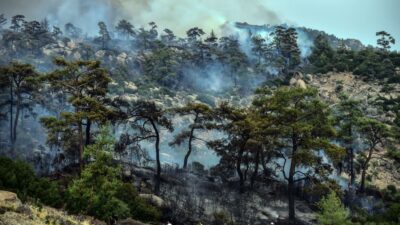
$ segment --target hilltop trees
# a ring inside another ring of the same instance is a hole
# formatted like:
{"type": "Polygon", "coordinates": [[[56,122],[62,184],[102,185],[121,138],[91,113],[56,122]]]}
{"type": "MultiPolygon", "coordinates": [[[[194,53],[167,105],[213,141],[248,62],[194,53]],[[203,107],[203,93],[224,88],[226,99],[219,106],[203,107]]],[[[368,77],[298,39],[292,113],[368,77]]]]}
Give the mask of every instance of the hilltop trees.
{"type": "Polygon", "coordinates": [[[159,43],[159,46],[149,55],[145,57],[143,68],[145,74],[152,80],[157,82],[162,85],[166,87],[176,87],[179,83],[181,79],[182,74],[181,73],[181,58],[179,54],[173,49],[169,48],[161,43],[159,43]]]}
{"type": "Polygon", "coordinates": [[[266,64],[271,57],[272,51],[270,44],[266,44],[266,39],[262,38],[260,35],[256,35],[251,38],[252,47],[251,49],[257,59],[256,66],[257,71],[261,72],[265,72],[264,71],[266,67],[266,64]]]}
{"type": "Polygon", "coordinates": [[[104,49],[105,49],[108,43],[111,39],[109,32],[105,23],[101,21],[101,22],[98,23],[99,29],[99,33],[100,37],[99,38],[101,42],[103,50],[104,49]]]}
{"type": "Polygon", "coordinates": [[[377,40],[377,44],[380,48],[382,51],[387,52],[390,50],[391,46],[395,44],[395,40],[390,34],[385,31],[380,31],[376,33],[376,36],[380,38],[377,40]]]}
{"type": "Polygon", "coordinates": [[[244,74],[245,70],[247,66],[248,62],[246,55],[241,51],[239,41],[233,37],[221,37],[220,40],[220,45],[222,52],[221,51],[218,57],[220,61],[228,66],[229,66],[229,70],[230,76],[234,82],[235,87],[238,85],[239,81],[239,77],[244,74]]]}
{"type": "Polygon", "coordinates": [[[0,14],[0,29],[2,29],[5,24],[6,24],[7,20],[4,15],[5,14],[0,14]]]}
{"type": "Polygon", "coordinates": [[[76,38],[80,37],[82,33],[82,29],[81,29],[77,27],[71,23],[66,23],[64,27],[66,34],[67,35],[72,38],[76,38]]]}
{"type": "Polygon", "coordinates": [[[297,43],[297,31],[293,28],[286,28],[282,26],[276,26],[273,35],[274,39],[273,41],[274,45],[278,52],[278,56],[283,60],[282,64],[283,68],[282,72],[286,75],[291,71],[295,69],[300,63],[300,50],[297,43]]]}
{"type": "Polygon", "coordinates": [[[39,75],[35,70],[34,67],[28,64],[23,64],[14,62],[10,66],[6,67],[0,68],[0,86],[2,86],[2,91],[5,96],[9,96],[1,101],[0,106],[4,107],[8,106],[9,108],[8,113],[10,117],[10,141],[12,146],[14,146],[17,140],[17,130],[22,110],[27,109],[31,111],[35,103],[35,96],[40,86],[40,85],[37,79],[39,75]]]}
{"type": "Polygon", "coordinates": [[[16,31],[14,32],[18,32],[22,30],[24,22],[25,22],[25,16],[23,15],[16,15],[14,16],[13,16],[11,20],[11,24],[10,29],[16,31]]]}
{"type": "Polygon", "coordinates": [[[83,155],[84,145],[90,144],[91,124],[95,122],[100,123],[104,123],[112,113],[104,104],[104,99],[107,92],[107,88],[110,81],[107,71],[100,66],[100,62],[96,61],[77,61],[69,62],[63,59],[58,58],[53,62],[60,68],[45,76],[41,79],[51,84],[51,88],[55,90],[62,90],[67,97],[68,101],[73,108],[73,111],[62,112],[60,118],[54,117],[45,117],[40,120],[48,130],[48,143],[59,144],[60,140],[68,141],[75,138],[78,151],[80,168],[82,171],[84,164],[84,159],[83,155]],[[84,125],[86,128],[86,136],[84,133],[84,125]],[[62,134],[62,138],[58,135],[62,134]]]}
{"type": "Polygon", "coordinates": [[[132,37],[137,33],[134,30],[134,26],[129,22],[128,21],[124,19],[119,21],[117,26],[116,27],[116,31],[120,34],[126,38],[127,41],[130,37],[132,37]]]}
{"type": "Polygon", "coordinates": [[[313,68],[313,72],[320,73],[327,73],[328,71],[332,71],[334,68],[334,59],[335,53],[334,51],[329,44],[327,38],[323,35],[318,35],[314,41],[314,45],[312,53],[309,57],[310,63],[312,64],[313,68]]]}
{"type": "Polygon", "coordinates": [[[171,146],[183,144],[186,140],[188,144],[188,149],[184,159],[183,165],[183,169],[187,169],[188,160],[191,153],[193,149],[193,141],[205,141],[196,136],[196,132],[206,130],[208,124],[213,118],[213,112],[211,108],[204,104],[198,103],[189,103],[185,106],[174,110],[178,115],[183,116],[191,116],[194,121],[189,124],[188,129],[182,129],[175,137],[170,144],[171,146]]]}

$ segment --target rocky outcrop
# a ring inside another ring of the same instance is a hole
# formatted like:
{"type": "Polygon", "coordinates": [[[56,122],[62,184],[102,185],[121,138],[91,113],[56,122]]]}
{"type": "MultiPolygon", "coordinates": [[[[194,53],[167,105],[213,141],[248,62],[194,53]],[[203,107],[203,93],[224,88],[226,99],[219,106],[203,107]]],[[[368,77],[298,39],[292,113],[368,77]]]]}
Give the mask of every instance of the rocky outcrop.
{"type": "Polygon", "coordinates": [[[106,223],[94,219],[90,217],[84,216],[72,216],[63,211],[58,210],[47,206],[39,207],[35,205],[28,203],[22,203],[15,193],[0,190],[0,225],[39,225],[58,224],[79,225],[83,224],[88,225],[106,225],[106,223]]]}

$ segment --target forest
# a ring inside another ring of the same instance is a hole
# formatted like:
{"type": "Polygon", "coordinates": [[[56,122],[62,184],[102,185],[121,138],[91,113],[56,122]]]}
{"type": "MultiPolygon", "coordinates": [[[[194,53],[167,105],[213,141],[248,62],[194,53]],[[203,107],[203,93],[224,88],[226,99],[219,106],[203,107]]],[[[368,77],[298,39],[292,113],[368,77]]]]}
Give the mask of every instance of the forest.
{"type": "Polygon", "coordinates": [[[27,19],[23,14],[8,18],[0,13],[0,190],[16,193],[23,205],[14,209],[6,206],[0,193],[0,224],[25,224],[11,218],[12,211],[40,219],[27,205],[43,208],[49,207],[82,217],[77,223],[55,216],[46,216],[44,224],[79,224],[89,217],[89,224],[169,224],[178,225],[317,224],[326,225],[359,224],[400,224],[400,52],[391,49],[396,39],[386,31],[376,31],[377,46],[366,46],[354,40],[338,38],[325,32],[283,24],[254,27],[246,23],[227,24],[225,35],[218,36],[216,32],[203,30],[195,25],[180,38],[170,29],[160,30],[155,22],[136,28],[127,20],[122,19],[116,24],[98,21],[98,35],[90,36],[76,24],[68,23],[59,28],[46,18],[41,21],[27,19]]]}

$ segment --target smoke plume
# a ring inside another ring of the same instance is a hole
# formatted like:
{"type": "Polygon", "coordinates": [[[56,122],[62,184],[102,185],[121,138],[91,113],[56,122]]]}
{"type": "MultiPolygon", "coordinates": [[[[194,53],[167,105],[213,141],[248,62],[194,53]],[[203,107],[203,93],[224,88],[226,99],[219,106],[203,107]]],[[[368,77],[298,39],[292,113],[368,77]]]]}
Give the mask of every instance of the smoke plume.
{"type": "Polygon", "coordinates": [[[197,26],[209,32],[213,29],[218,32],[220,26],[228,22],[234,22],[238,21],[256,24],[275,24],[280,22],[278,16],[271,10],[265,6],[265,1],[257,0],[250,0],[246,1],[238,0],[221,1],[215,0],[199,0],[195,1],[191,0],[92,0],[88,1],[76,0],[1,0],[0,5],[1,13],[5,13],[8,18],[16,14],[22,14],[26,15],[28,19],[34,19],[39,20],[46,18],[56,25],[61,26],[68,22],[70,22],[81,27],[87,34],[95,34],[97,31],[97,23],[104,20],[110,27],[114,27],[118,20],[122,18],[126,19],[138,27],[145,26],[148,22],[153,21],[157,23],[161,28],[168,28],[174,30],[178,35],[183,35],[187,29],[197,26]]]}

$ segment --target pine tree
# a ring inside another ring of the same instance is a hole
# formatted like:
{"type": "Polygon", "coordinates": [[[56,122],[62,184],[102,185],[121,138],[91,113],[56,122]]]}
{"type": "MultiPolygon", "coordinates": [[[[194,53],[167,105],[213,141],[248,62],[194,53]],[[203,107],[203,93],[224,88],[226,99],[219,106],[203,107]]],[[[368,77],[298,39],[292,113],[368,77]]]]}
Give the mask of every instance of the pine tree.
{"type": "Polygon", "coordinates": [[[341,201],[334,191],[331,191],[326,197],[322,198],[318,205],[321,211],[317,214],[317,220],[319,225],[348,225],[352,224],[349,219],[349,211],[343,206],[341,201]]]}
{"type": "Polygon", "coordinates": [[[35,104],[35,98],[37,101],[37,93],[40,88],[40,84],[38,80],[39,75],[35,70],[33,66],[29,64],[22,64],[14,62],[9,66],[0,68],[0,86],[2,86],[2,91],[5,95],[8,91],[8,97],[0,105],[4,107],[8,106],[9,108],[8,113],[10,117],[10,142],[13,148],[17,140],[17,130],[20,117],[22,110],[27,109],[32,112],[35,104]]]}
{"type": "Polygon", "coordinates": [[[137,33],[134,30],[134,26],[129,22],[128,21],[123,19],[119,21],[117,26],[116,27],[117,32],[119,33],[126,38],[127,41],[130,38],[128,37],[132,37],[137,33]]]}
{"type": "Polygon", "coordinates": [[[270,96],[268,91],[262,99],[264,104],[259,104],[258,110],[268,121],[275,121],[270,125],[277,133],[277,137],[283,147],[280,148],[280,156],[285,162],[282,168],[283,177],[288,181],[289,217],[290,224],[295,224],[295,195],[294,190],[296,182],[307,179],[323,179],[326,172],[322,164],[322,156],[316,153],[322,151],[335,162],[338,162],[344,154],[344,150],[331,143],[331,139],[336,135],[333,127],[329,108],[319,100],[316,90],[312,89],[290,88],[284,87],[277,90],[270,96]],[[285,163],[289,163],[289,171],[285,171],[285,163]]]}
{"type": "Polygon", "coordinates": [[[161,172],[160,149],[161,134],[159,129],[165,128],[171,132],[174,130],[172,122],[167,116],[165,110],[158,106],[152,101],[141,100],[134,102],[129,102],[121,98],[116,98],[114,102],[115,107],[119,109],[120,115],[120,120],[129,122],[136,133],[132,134],[126,134],[124,138],[127,138],[126,145],[136,144],[137,145],[144,141],[154,141],[154,148],[156,155],[156,170],[154,192],[159,195],[161,180],[161,172]]]}
{"type": "Polygon", "coordinates": [[[77,38],[81,36],[82,32],[82,30],[71,23],[68,23],[64,25],[65,32],[69,37],[73,38],[77,38]]]}
{"type": "Polygon", "coordinates": [[[69,62],[58,57],[54,62],[60,68],[42,77],[42,79],[50,84],[52,89],[57,90],[61,90],[67,95],[68,101],[73,106],[73,111],[62,112],[59,118],[55,117],[47,117],[41,118],[41,121],[48,130],[48,142],[65,146],[65,143],[59,143],[59,139],[67,141],[76,137],[80,168],[81,172],[84,165],[84,159],[83,154],[84,146],[90,144],[91,130],[91,125],[95,122],[101,124],[106,122],[113,113],[105,104],[105,97],[108,90],[108,84],[111,80],[107,71],[100,66],[100,62],[96,61],[75,61],[69,62]],[[63,134],[63,138],[58,137],[60,133],[63,134]],[[86,131],[82,130],[85,125],[86,131]]]}
{"type": "Polygon", "coordinates": [[[391,45],[393,45],[395,44],[395,40],[390,34],[385,31],[380,31],[376,33],[376,36],[380,38],[377,40],[377,44],[380,48],[382,51],[386,52],[390,51],[391,45]]]}
{"type": "Polygon", "coordinates": [[[355,155],[354,148],[354,144],[356,140],[357,129],[359,124],[359,121],[364,115],[359,101],[349,99],[349,97],[343,94],[341,97],[341,100],[337,108],[336,115],[336,121],[339,129],[338,136],[339,140],[343,142],[346,150],[347,156],[346,155],[347,164],[346,164],[350,177],[349,187],[355,184],[355,174],[354,159],[355,155]]]}
{"type": "Polygon", "coordinates": [[[98,23],[99,29],[99,33],[100,37],[99,37],[101,41],[102,45],[102,48],[105,49],[108,43],[111,39],[109,32],[105,23],[101,21],[101,22],[98,23]]]}
{"type": "Polygon", "coordinates": [[[321,34],[316,37],[314,41],[314,45],[312,53],[309,57],[310,62],[313,66],[313,72],[316,73],[326,73],[330,71],[333,71],[334,67],[334,61],[335,53],[325,36],[321,34]]]}
{"type": "Polygon", "coordinates": [[[301,58],[300,55],[300,50],[297,43],[297,31],[293,28],[286,28],[282,26],[277,26],[272,34],[273,34],[274,38],[274,45],[280,55],[278,56],[283,58],[283,72],[286,76],[293,70],[295,70],[300,63],[301,58]]]}
{"type": "MultiPolygon", "coordinates": [[[[360,134],[362,139],[366,145],[367,149],[359,154],[357,160],[360,166],[361,172],[361,177],[359,191],[363,194],[365,191],[365,183],[366,179],[367,171],[369,167],[371,159],[375,158],[375,155],[379,153],[381,149],[389,139],[391,137],[392,133],[389,126],[375,119],[369,118],[361,118],[359,121],[359,126],[358,131],[360,134]]],[[[384,155],[380,154],[380,158],[384,155]]]]}
{"type": "Polygon", "coordinates": [[[13,16],[11,20],[11,24],[10,29],[14,30],[16,32],[21,31],[22,28],[24,23],[25,23],[25,16],[23,15],[16,15],[14,16],[13,16]]]}
{"type": "Polygon", "coordinates": [[[0,14],[0,28],[1,30],[6,23],[7,23],[7,19],[5,18],[4,14],[0,14]]]}
{"type": "Polygon", "coordinates": [[[207,130],[207,123],[211,122],[213,118],[213,112],[210,107],[204,104],[198,103],[189,103],[185,106],[174,110],[178,115],[183,116],[189,116],[193,117],[193,122],[189,124],[188,129],[182,129],[175,137],[170,144],[171,146],[184,144],[182,143],[186,141],[188,142],[188,150],[184,158],[183,169],[187,169],[188,159],[193,150],[193,141],[204,141],[195,134],[200,131],[207,130]]]}

